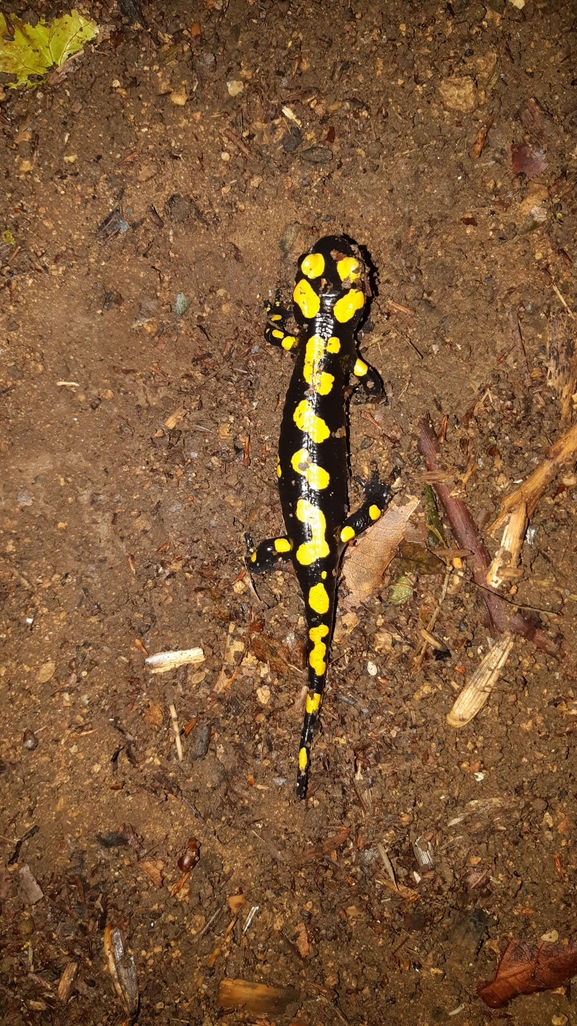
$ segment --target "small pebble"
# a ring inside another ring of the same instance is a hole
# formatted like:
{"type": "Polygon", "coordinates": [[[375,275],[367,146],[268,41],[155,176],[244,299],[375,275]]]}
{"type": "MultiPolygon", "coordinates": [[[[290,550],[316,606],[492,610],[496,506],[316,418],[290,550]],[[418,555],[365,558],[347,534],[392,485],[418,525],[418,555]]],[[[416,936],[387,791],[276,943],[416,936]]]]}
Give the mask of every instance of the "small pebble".
{"type": "Polygon", "coordinates": [[[25,748],[31,751],[35,750],[38,745],[38,739],[32,730],[26,728],[23,734],[23,738],[22,743],[25,748]]]}

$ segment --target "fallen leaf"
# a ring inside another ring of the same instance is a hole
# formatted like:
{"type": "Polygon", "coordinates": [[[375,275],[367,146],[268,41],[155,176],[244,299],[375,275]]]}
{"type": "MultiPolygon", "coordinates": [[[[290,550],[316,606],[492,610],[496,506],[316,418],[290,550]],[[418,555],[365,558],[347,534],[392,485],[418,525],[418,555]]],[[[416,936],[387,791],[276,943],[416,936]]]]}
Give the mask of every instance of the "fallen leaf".
{"type": "Polygon", "coordinates": [[[511,149],[513,173],[517,175],[524,173],[528,179],[532,179],[537,177],[543,173],[547,166],[544,150],[536,149],[524,143],[522,144],[512,144],[511,149]]]}
{"type": "Polygon", "coordinates": [[[296,931],[295,943],[301,957],[304,958],[311,954],[313,949],[308,936],[306,926],[303,921],[297,925],[296,931]]]}
{"type": "Polygon", "coordinates": [[[145,723],[152,726],[159,727],[162,725],[164,716],[162,707],[158,704],[153,702],[150,702],[144,716],[145,723]]]}
{"type": "Polygon", "coordinates": [[[343,578],[351,594],[346,599],[344,604],[350,609],[366,600],[380,586],[384,572],[396,553],[398,547],[405,536],[409,520],[419,504],[418,498],[413,498],[404,506],[391,506],[386,512],[352,548],[344,563],[343,578]]]}
{"type": "Polygon", "coordinates": [[[64,15],[49,24],[42,20],[35,26],[22,21],[15,16],[11,16],[9,25],[4,15],[0,13],[0,72],[15,76],[16,81],[8,84],[12,89],[22,85],[30,88],[35,84],[29,80],[34,76],[43,76],[54,67],[61,67],[72,56],[82,49],[84,43],[94,38],[99,31],[96,22],[84,18],[74,9],[70,15],[64,15]]]}
{"type": "Polygon", "coordinates": [[[529,994],[544,990],[553,990],[566,984],[577,972],[577,947],[565,945],[561,943],[537,943],[512,940],[508,945],[498,965],[496,975],[492,981],[480,984],[477,990],[478,996],[491,1008],[501,1008],[512,998],[521,994],[529,994]]]}
{"type": "Polygon", "coordinates": [[[289,1006],[294,1006],[294,1011],[300,997],[299,991],[294,987],[274,987],[253,983],[240,979],[225,979],[220,982],[218,990],[218,1006],[225,1010],[244,1010],[255,1013],[270,1013],[278,1015],[284,1014],[289,1006]]]}
{"type": "Polygon", "coordinates": [[[160,889],[163,885],[163,879],[162,872],[166,864],[161,860],[140,860],[138,863],[139,867],[146,873],[156,887],[160,889]]]}
{"type": "Polygon", "coordinates": [[[35,904],[43,898],[43,893],[27,864],[24,864],[19,867],[20,883],[24,899],[26,904],[35,904]]]}
{"type": "Polygon", "coordinates": [[[338,833],[327,837],[318,845],[312,848],[306,850],[300,861],[301,865],[316,858],[321,857],[342,846],[348,840],[351,828],[344,826],[339,828],[338,833]]]}
{"type": "Polygon", "coordinates": [[[107,924],[104,931],[104,949],[115,990],[130,1020],[133,1022],[139,1007],[139,996],[137,976],[133,957],[127,949],[124,931],[120,926],[113,926],[107,924]]]}

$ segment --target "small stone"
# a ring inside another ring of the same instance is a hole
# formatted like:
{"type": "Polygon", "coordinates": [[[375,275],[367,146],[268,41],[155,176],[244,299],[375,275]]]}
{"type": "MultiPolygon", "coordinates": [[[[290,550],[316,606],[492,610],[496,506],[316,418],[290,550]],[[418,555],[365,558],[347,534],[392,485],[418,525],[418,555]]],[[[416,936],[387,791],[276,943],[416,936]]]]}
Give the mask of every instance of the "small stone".
{"type": "Polygon", "coordinates": [[[477,108],[477,92],[475,84],[472,78],[468,77],[454,77],[446,79],[439,84],[439,90],[443,104],[446,108],[464,113],[472,112],[477,108]]]}
{"type": "Polygon", "coordinates": [[[23,746],[27,749],[31,751],[35,749],[38,745],[38,739],[34,733],[31,729],[27,728],[23,734],[23,746]]]}
{"type": "Polygon", "coordinates": [[[54,675],[56,669],[56,665],[54,661],[49,661],[42,665],[38,673],[37,680],[38,683],[43,684],[51,680],[54,675]]]}
{"type": "Polygon", "coordinates": [[[231,80],[227,82],[227,91],[231,97],[235,97],[241,94],[244,90],[244,83],[239,80],[231,80]]]}
{"type": "Polygon", "coordinates": [[[184,106],[188,101],[188,96],[184,87],[179,90],[174,90],[170,93],[169,98],[171,102],[175,105],[180,106],[184,106]]]}
{"type": "Polygon", "coordinates": [[[315,164],[330,163],[333,159],[333,153],[329,148],[321,146],[313,146],[302,152],[301,156],[304,162],[315,164]]]}

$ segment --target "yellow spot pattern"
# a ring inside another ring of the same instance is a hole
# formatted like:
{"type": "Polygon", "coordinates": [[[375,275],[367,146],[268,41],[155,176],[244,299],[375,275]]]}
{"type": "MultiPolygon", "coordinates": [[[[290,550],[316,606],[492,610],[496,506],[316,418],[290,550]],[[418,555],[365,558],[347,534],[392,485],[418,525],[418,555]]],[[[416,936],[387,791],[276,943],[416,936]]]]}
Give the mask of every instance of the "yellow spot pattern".
{"type": "Polygon", "coordinates": [[[378,520],[381,516],[382,512],[380,508],[374,504],[370,506],[368,511],[370,519],[374,521],[378,520]]]}
{"type": "Polygon", "coordinates": [[[326,657],[327,647],[323,640],[329,633],[329,629],[327,625],[322,624],[309,630],[309,638],[313,644],[313,648],[309,655],[309,663],[317,676],[323,676],[326,671],[326,657]]]}
{"type": "Polygon", "coordinates": [[[303,373],[304,379],[313,389],[317,394],[324,395],[328,395],[333,387],[334,381],[334,376],[320,369],[320,364],[325,354],[325,344],[323,339],[318,335],[312,335],[308,340],[306,346],[303,373]]]}
{"type": "Polygon", "coordinates": [[[320,706],[321,698],[321,694],[315,693],[312,695],[308,694],[306,702],[306,713],[310,715],[316,713],[320,706]]]}
{"type": "Polygon", "coordinates": [[[341,540],[344,544],[348,542],[355,537],[355,532],[353,528],[348,525],[341,530],[340,535],[341,540]]]}
{"type": "Polygon", "coordinates": [[[352,319],[357,311],[361,309],[364,305],[365,298],[363,292],[357,289],[351,289],[335,303],[333,311],[335,317],[340,323],[344,323],[352,319]]]}
{"type": "Polygon", "coordinates": [[[342,282],[347,278],[351,281],[358,279],[360,275],[360,269],[358,260],[354,258],[348,257],[337,262],[337,271],[342,282]]]}
{"type": "Polygon", "coordinates": [[[310,588],[308,600],[311,608],[320,615],[324,615],[329,610],[330,602],[329,596],[323,583],[320,582],[310,588]]]}
{"type": "Polygon", "coordinates": [[[321,490],[328,487],[330,480],[330,475],[326,470],[314,462],[310,462],[308,450],[303,448],[297,451],[293,456],[291,460],[291,464],[294,470],[301,475],[305,476],[311,488],[315,490],[321,490]]]}
{"type": "Polygon", "coordinates": [[[307,278],[313,279],[319,277],[323,272],[325,268],[325,261],[323,255],[315,252],[306,256],[301,263],[301,269],[307,278]]]}
{"type": "Polygon", "coordinates": [[[368,366],[361,358],[357,359],[353,369],[353,373],[358,377],[362,377],[367,374],[368,370],[368,366]]]}
{"type": "Polygon", "coordinates": [[[274,548],[277,553],[283,553],[290,552],[292,547],[291,542],[286,538],[279,538],[274,540],[274,548]]]}
{"type": "Polygon", "coordinates": [[[312,536],[310,540],[301,544],[296,553],[296,559],[302,565],[308,566],[320,559],[327,557],[331,551],[326,540],[326,519],[324,513],[316,506],[304,499],[299,499],[297,503],[296,514],[298,520],[308,525],[312,536]]]}
{"type": "Polygon", "coordinates": [[[283,340],[285,336],[283,331],[279,329],[273,329],[271,333],[273,338],[279,339],[283,340]]]}
{"type": "Polygon", "coordinates": [[[303,399],[296,408],[293,417],[295,423],[299,429],[308,435],[318,445],[330,437],[330,431],[325,421],[314,413],[311,402],[303,399]]]}
{"type": "Polygon", "coordinates": [[[282,475],[282,469],[280,463],[280,457],[278,457],[277,460],[277,471],[276,469],[277,477],[280,479],[282,475]]]}
{"type": "Polygon", "coordinates": [[[298,759],[299,770],[303,773],[306,769],[308,764],[308,757],[307,753],[306,748],[301,748],[299,752],[298,759]]]}
{"type": "Polygon", "coordinates": [[[297,345],[297,340],[294,336],[288,335],[284,335],[281,344],[282,348],[288,351],[293,348],[297,345]]]}
{"type": "Polygon", "coordinates": [[[328,340],[326,344],[326,350],[328,353],[335,354],[339,352],[341,348],[341,342],[339,338],[335,336],[331,336],[328,340]]]}
{"type": "Polygon", "coordinates": [[[306,319],[312,319],[319,313],[320,307],[320,298],[314,291],[309,282],[303,279],[296,283],[293,295],[294,301],[298,306],[306,319]]]}

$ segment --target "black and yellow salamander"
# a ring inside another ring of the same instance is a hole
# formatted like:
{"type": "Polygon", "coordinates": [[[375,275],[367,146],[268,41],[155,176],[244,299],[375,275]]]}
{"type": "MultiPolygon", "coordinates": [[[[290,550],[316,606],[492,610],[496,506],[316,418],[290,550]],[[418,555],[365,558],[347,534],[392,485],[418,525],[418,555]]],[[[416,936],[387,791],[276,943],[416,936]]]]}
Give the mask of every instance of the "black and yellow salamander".
{"type": "Polygon", "coordinates": [[[279,442],[278,485],[287,535],[262,542],[255,550],[248,536],[248,565],[253,573],[271,569],[278,560],[292,560],[306,605],[309,691],[298,757],[297,797],[306,797],[312,732],[319,713],[327,672],[327,664],[334,623],[338,570],[346,544],[381,517],[391,499],[391,489],[374,474],[365,485],[365,500],[359,510],[348,517],[348,449],[347,406],[350,374],[354,374],[367,394],[375,397],[383,393],[381,378],[358,355],[354,333],[362,317],[368,292],[368,273],[356,246],[343,237],[329,236],[320,239],[299,262],[294,291],[294,317],[299,329],[295,337],[284,330],[288,315],[277,300],[269,309],[269,321],[265,333],[268,342],[296,353],[296,360],[285,403],[279,442]]]}

